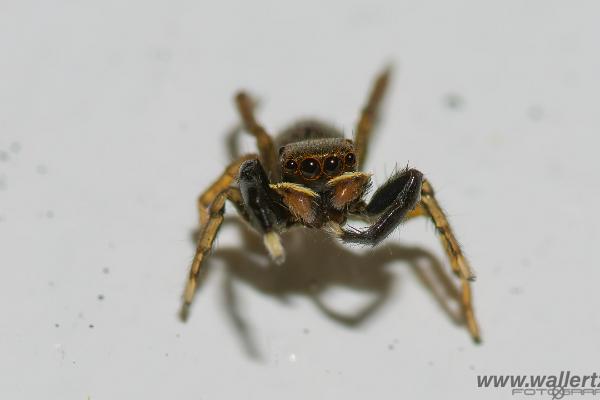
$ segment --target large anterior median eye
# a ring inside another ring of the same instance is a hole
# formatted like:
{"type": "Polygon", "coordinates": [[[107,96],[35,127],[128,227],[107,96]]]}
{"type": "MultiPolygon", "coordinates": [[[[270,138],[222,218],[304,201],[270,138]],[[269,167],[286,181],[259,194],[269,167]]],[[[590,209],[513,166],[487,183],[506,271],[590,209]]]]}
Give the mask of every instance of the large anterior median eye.
{"type": "Polygon", "coordinates": [[[338,174],[341,170],[342,166],[342,164],[339,158],[333,156],[325,159],[323,169],[324,167],[324,172],[329,176],[334,176],[338,174]]]}
{"type": "Polygon", "coordinates": [[[300,170],[303,177],[307,179],[316,179],[321,173],[320,166],[317,160],[313,158],[307,158],[302,161],[300,165],[300,170]]]}

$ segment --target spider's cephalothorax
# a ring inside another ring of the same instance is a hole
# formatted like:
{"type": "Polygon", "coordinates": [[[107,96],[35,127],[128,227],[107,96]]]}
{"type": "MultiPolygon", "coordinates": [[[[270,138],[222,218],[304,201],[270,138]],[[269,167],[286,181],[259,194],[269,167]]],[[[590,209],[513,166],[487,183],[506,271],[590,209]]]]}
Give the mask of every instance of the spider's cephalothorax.
{"type": "Polygon", "coordinates": [[[348,210],[356,206],[369,186],[369,174],[356,172],[357,164],[355,149],[352,141],[333,128],[316,121],[303,121],[293,125],[276,138],[276,143],[280,144],[278,153],[281,181],[270,185],[287,207],[292,217],[287,220],[287,224],[301,223],[306,226],[318,228],[329,222],[341,224],[345,221],[348,210]]]}
{"type": "Polygon", "coordinates": [[[255,119],[251,99],[244,93],[239,93],[235,99],[245,128],[256,137],[260,153],[242,156],[229,165],[223,174],[200,197],[198,202],[201,228],[197,250],[193,261],[184,295],[184,316],[193,298],[201,265],[211,247],[222,221],[226,199],[231,201],[245,220],[258,232],[263,235],[265,246],[275,262],[284,262],[284,251],[278,234],[294,225],[324,229],[346,243],[376,245],[388,236],[402,221],[421,215],[429,217],[436,227],[454,272],[461,280],[461,299],[466,323],[473,338],[479,341],[479,332],[472,308],[470,282],[473,278],[470,268],[429,183],[418,170],[409,168],[394,173],[366,202],[364,198],[371,184],[370,174],[362,171],[368,142],[389,77],[389,70],[378,77],[356,128],[354,140],[346,139],[341,132],[329,125],[311,120],[296,123],[273,139],[255,119]],[[344,227],[348,219],[359,219],[370,222],[366,228],[358,229],[344,227]]]}

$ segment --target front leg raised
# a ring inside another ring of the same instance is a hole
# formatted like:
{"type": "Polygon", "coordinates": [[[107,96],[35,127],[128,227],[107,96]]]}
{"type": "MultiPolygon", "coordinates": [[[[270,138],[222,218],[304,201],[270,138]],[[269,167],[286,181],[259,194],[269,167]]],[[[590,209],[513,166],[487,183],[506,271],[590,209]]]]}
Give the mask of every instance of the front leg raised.
{"type": "Polygon", "coordinates": [[[423,179],[423,174],[415,169],[408,169],[394,175],[383,185],[377,190],[366,207],[365,212],[369,215],[377,218],[373,224],[366,228],[361,230],[347,229],[342,229],[340,233],[341,239],[347,243],[354,243],[375,246],[389,235],[402,221],[411,210],[414,209],[420,199],[421,187],[423,179]]]}
{"type": "Polygon", "coordinates": [[[268,179],[266,173],[258,159],[246,160],[240,167],[238,178],[239,185],[245,209],[251,224],[256,230],[263,234],[264,243],[271,257],[276,263],[281,264],[285,259],[285,254],[278,234],[276,228],[286,220],[289,213],[281,203],[281,198],[277,192],[270,188],[268,179]]]}

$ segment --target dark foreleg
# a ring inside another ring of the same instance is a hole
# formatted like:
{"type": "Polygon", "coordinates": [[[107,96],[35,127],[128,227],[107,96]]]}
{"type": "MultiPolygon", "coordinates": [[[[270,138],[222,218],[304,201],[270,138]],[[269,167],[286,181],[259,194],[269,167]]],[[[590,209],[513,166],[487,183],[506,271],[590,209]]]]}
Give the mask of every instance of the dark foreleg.
{"type": "Polygon", "coordinates": [[[264,169],[258,160],[254,159],[245,161],[240,167],[238,179],[242,198],[248,218],[252,226],[258,231],[263,234],[264,243],[272,258],[277,263],[284,262],[285,256],[276,227],[285,222],[289,213],[283,205],[280,195],[270,187],[268,178],[264,169]]]}
{"type": "Polygon", "coordinates": [[[368,216],[376,218],[372,225],[362,230],[353,230],[341,229],[340,236],[343,241],[349,243],[355,243],[374,246],[387,237],[402,221],[410,211],[414,209],[420,198],[421,188],[423,177],[422,173],[414,169],[409,169],[395,174],[383,185],[376,191],[371,200],[366,206],[363,212],[368,216]]]}

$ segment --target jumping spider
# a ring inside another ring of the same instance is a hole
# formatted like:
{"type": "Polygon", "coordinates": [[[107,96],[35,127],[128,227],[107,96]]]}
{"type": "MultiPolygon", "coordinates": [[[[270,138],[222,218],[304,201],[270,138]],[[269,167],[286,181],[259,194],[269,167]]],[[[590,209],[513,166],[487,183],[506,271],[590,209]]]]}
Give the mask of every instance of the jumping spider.
{"type": "Polygon", "coordinates": [[[476,342],[480,337],[472,306],[470,283],[474,277],[444,213],[438,203],[431,185],[418,170],[408,168],[393,174],[372,196],[368,203],[363,199],[371,184],[369,173],[362,172],[368,143],[381,101],[388,83],[390,71],[385,69],[377,78],[355,129],[354,140],[344,138],[342,133],[329,125],[314,121],[301,121],[273,139],[255,119],[252,101],[245,92],[238,93],[235,100],[245,129],[256,138],[259,154],[244,155],[230,164],[216,181],[199,197],[200,231],[197,249],[192,263],[183,298],[182,317],[186,317],[196,289],[201,266],[212,247],[216,235],[223,221],[226,200],[231,201],[239,213],[263,238],[265,246],[274,262],[281,264],[285,257],[279,233],[295,225],[326,230],[343,242],[375,246],[388,236],[402,221],[419,216],[427,216],[435,226],[454,273],[461,281],[461,305],[469,332],[476,342]],[[371,224],[364,229],[344,228],[348,218],[367,220],[371,224]]]}

